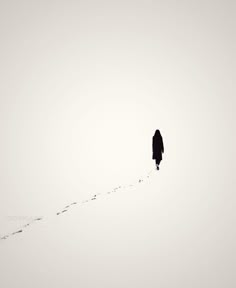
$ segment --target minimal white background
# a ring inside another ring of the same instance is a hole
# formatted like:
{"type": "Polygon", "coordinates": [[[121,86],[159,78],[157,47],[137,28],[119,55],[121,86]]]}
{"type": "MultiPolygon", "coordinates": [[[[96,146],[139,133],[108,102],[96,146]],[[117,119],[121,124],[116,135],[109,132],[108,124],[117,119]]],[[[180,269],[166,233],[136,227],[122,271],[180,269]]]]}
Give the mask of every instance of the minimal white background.
{"type": "Polygon", "coordinates": [[[233,84],[235,17],[234,1],[221,0],[177,1],[122,0],[118,1],[64,1],[19,1],[12,0],[0,2],[1,51],[0,56],[0,138],[0,235],[13,231],[33,217],[44,216],[49,220],[31,226],[25,232],[0,242],[0,274],[1,288],[47,288],[51,287],[112,288],[232,288],[236,287],[235,266],[235,124],[235,91],[233,84]],[[158,172],[148,181],[129,191],[123,191],[77,207],[58,217],[54,214],[68,203],[85,199],[96,193],[109,191],[117,186],[132,183],[155,167],[151,154],[151,142],[155,129],[160,129],[164,140],[165,152],[158,172]]]}

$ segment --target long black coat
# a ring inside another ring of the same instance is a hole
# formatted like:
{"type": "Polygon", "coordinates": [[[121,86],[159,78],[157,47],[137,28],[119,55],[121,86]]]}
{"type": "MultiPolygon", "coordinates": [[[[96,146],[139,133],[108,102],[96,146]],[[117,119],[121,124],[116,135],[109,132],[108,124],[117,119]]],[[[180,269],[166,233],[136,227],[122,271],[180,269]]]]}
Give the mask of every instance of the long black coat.
{"type": "Polygon", "coordinates": [[[159,130],[156,130],[156,131],[153,137],[152,142],[152,148],[153,150],[152,159],[155,159],[159,164],[162,159],[162,153],[164,153],[164,149],[163,140],[159,130]]]}

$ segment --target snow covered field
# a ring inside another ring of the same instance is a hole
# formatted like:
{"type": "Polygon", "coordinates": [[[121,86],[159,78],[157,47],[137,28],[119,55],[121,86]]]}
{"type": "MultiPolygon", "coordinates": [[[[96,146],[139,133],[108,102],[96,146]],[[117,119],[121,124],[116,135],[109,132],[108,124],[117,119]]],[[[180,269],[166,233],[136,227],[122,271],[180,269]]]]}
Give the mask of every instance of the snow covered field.
{"type": "Polygon", "coordinates": [[[235,266],[235,213],[233,206],[235,199],[235,90],[233,86],[233,1],[151,1],[147,0],[103,1],[16,1],[0,2],[1,44],[0,129],[1,133],[0,150],[0,237],[16,232],[35,219],[39,219],[19,232],[0,241],[0,286],[6,288],[78,288],[232,288],[236,287],[235,266]],[[165,148],[159,171],[153,171],[155,164],[151,158],[152,138],[156,128],[161,130],[165,148]]]}

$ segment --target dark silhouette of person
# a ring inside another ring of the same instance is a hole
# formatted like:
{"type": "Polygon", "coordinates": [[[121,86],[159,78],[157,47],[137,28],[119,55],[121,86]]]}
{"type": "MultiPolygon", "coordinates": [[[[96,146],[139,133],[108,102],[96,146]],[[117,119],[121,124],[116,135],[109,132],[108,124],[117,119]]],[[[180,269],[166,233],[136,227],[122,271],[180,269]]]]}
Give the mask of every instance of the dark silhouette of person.
{"type": "Polygon", "coordinates": [[[152,151],[153,149],[152,159],[154,159],[156,163],[156,167],[158,171],[159,170],[159,166],[162,159],[162,153],[164,153],[164,149],[163,140],[161,134],[159,130],[156,130],[154,135],[152,139],[152,151]]]}

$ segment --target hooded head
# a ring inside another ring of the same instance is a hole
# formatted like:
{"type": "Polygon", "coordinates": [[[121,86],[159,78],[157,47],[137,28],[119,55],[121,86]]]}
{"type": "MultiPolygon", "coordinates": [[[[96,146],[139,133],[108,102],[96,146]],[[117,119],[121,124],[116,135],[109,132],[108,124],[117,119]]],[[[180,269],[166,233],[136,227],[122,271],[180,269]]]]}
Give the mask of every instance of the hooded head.
{"type": "Polygon", "coordinates": [[[156,130],[154,136],[159,135],[160,135],[160,131],[158,130],[156,130]]]}

